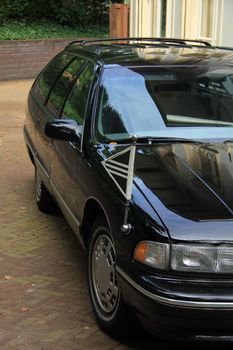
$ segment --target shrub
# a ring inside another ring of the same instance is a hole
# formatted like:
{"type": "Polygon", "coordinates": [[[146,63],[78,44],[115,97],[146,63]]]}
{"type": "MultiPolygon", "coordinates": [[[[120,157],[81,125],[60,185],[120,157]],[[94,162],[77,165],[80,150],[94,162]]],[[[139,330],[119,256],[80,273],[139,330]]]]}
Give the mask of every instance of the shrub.
{"type": "Polygon", "coordinates": [[[110,1],[96,0],[1,0],[0,13],[0,24],[12,20],[29,22],[36,19],[41,19],[41,18],[54,20],[63,25],[72,26],[81,25],[83,26],[92,24],[103,25],[108,23],[108,9],[110,1]]]}
{"type": "Polygon", "coordinates": [[[46,14],[48,7],[47,2],[44,0],[31,1],[29,0],[3,0],[1,1],[0,12],[0,21],[7,21],[12,19],[17,20],[26,19],[24,20],[31,19],[40,18],[44,16],[46,14]]]}

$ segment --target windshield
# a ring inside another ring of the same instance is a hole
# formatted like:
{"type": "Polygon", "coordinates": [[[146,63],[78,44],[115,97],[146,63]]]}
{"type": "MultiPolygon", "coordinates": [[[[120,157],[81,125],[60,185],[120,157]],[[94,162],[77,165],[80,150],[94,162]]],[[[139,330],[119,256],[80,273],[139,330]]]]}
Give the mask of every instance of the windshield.
{"type": "Polygon", "coordinates": [[[97,118],[97,139],[102,140],[118,140],[131,137],[133,135],[140,137],[159,137],[163,136],[193,138],[233,138],[233,69],[229,67],[185,66],[178,66],[130,68],[115,65],[110,68],[106,68],[103,75],[100,89],[97,118]]]}

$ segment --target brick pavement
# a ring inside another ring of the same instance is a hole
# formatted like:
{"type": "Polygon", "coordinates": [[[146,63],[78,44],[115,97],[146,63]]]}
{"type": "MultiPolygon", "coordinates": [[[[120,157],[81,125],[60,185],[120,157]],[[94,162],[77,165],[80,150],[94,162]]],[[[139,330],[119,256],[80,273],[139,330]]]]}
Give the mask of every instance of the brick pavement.
{"type": "Polygon", "coordinates": [[[24,117],[24,109],[27,93],[32,81],[1,82],[0,86],[0,228],[0,350],[58,350],[97,349],[105,350],[109,349],[123,350],[132,349],[139,350],[160,348],[168,344],[164,342],[156,342],[156,339],[148,335],[137,339],[133,339],[121,343],[105,335],[96,325],[91,308],[87,289],[85,255],[71,230],[63,218],[50,216],[41,213],[35,205],[33,168],[26,153],[22,133],[22,128],[24,117]]]}

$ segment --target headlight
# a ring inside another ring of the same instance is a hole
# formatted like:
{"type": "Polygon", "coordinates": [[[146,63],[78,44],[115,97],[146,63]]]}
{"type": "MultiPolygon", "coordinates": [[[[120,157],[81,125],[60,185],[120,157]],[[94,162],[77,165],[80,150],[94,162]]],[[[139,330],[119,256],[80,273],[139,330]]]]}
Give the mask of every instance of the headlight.
{"type": "Polygon", "coordinates": [[[204,245],[196,244],[175,244],[171,246],[171,250],[169,244],[147,241],[142,241],[137,244],[134,251],[134,259],[142,263],[158,269],[165,270],[171,269],[177,271],[207,273],[233,273],[233,246],[222,245],[218,246],[203,244],[204,245]]]}
{"type": "Polygon", "coordinates": [[[169,244],[160,243],[156,242],[148,241],[143,241],[138,243],[134,251],[134,259],[140,262],[158,269],[164,270],[169,268],[169,244]]]}
{"type": "Polygon", "coordinates": [[[198,245],[189,245],[182,244],[178,245],[173,245],[171,252],[171,267],[173,270],[182,271],[202,272],[211,273],[233,273],[233,247],[221,245],[222,246],[198,245]]]}

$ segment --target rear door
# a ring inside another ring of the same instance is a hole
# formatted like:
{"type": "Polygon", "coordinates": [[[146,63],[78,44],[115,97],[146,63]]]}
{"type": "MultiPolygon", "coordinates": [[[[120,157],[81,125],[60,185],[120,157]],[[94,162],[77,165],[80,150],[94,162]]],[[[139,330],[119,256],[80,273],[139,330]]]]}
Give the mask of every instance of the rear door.
{"type": "MultiPolygon", "coordinates": [[[[61,74],[65,72],[70,63],[74,58],[71,54],[61,53],[54,58],[42,72],[38,78],[32,90],[32,96],[30,106],[31,113],[33,117],[36,128],[35,138],[36,140],[36,159],[37,165],[41,173],[43,180],[47,187],[49,186],[50,161],[49,154],[49,149],[51,145],[51,140],[45,136],[44,131],[45,124],[49,121],[56,117],[58,112],[49,110],[47,106],[48,98],[53,87],[56,82],[61,74]]],[[[68,78],[66,83],[69,83],[68,78]]]]}

